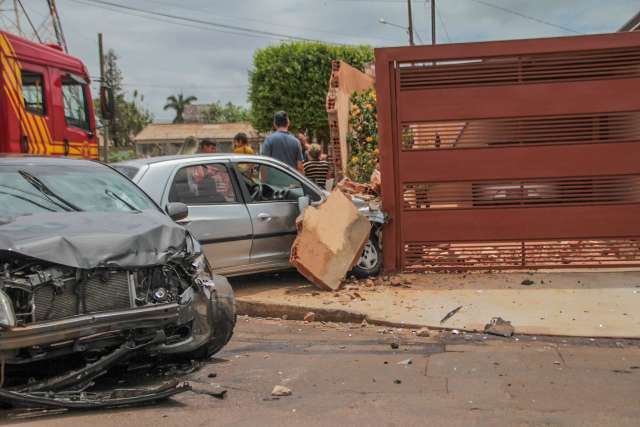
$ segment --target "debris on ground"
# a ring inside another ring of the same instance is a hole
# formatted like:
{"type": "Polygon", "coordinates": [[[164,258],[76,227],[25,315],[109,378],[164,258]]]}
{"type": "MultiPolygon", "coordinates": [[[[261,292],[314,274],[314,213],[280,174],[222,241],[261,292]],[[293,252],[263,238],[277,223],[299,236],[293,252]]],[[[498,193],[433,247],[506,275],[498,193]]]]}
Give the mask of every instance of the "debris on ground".
{"type": "Polygon", "coordinates": [[[391,349],[398,349],[399,347],[399,343],[396,341],[392,342],[390,344],[391,349]]]}
{"type": "Polygon", "coordinates": [[[303,212],[302,219],[298,221],[298,234],[291,249],[290,263],[305,277],[321,289],[328,290],[337,290],[348,272],[358,260],[371,231],[371,225],[368,219],[360,213],[352,201],[337,188],[330,195],[323,204],[317,207],[310,206],[303,212]]]}
{"type": "Polygon", "coordinates": [[[416,336],[421,337],[430,337],[431,334],[429,329],[425,327],[423,327],[416,332],[416,336]]]}
{"type": "Polygon", "coordinates": [[[116,389],[106,392],[68,391],[55,392],[51,391],[38,391],[26,392],[14,391],[0,388],[0,401],[16,408],[24,407],[29,408],[95,409],[112,408],[152,403],[191,390],[191,386],[187,383],[181,383],[176,380],[151,388],[129,389],[116,389]]]}
{"type": "Polygon", "coordinates": [[[340,190],[345,194],[356,196],[366,201],[373,200],[377,198],[377,194],[374,188],[374,185],[363,183],[358,183],[351,180],[345,177],[340,181],[338,182],[337,187],[340,190]]]}
{"type": "Polygon", "coordinates": [[[316,317],[316,314],[313,312],[307,312],[304,317],[303,320],[306,322],[314,322],[316,317]]]}
{"type": "Polygon", "coordinates": [[[193,393],[210,396],[221,400],[225,399],[227,392],[228,391],[219,384],[211,384],[191,383],[192,388],[191,390],[193,393]]]}
{"type": "Polygon", "coordinates": [[[272,396],[280,397],[283,396],[288,396],[292,395],[292,390],[284,386],[280,385],[275,385],[271,393],[272,396]]]}
{"type": "Polygon", "coordinates": [[[500,317],[494,317],[484,328],[484,332],[488,334],[506,337],[510,337],[514,334],[515,330],[510,321],[506,321],[500,317]]]}
{"type": "Polygon", "coordinates": [[[440,324],[443,324],[461,310],[463,306],[459,306],[449,312],[440,320],[440,324]]]}
{"type": "Polygon", "coordinates": [[[392,286],[396,287],[397,286],[401,286],[403,283],[403,279],[397,276],[392,276],[389,281],[389,285],[392,286]]]}
{"type": "Polygon", "coordinates": [[[402,382],[401,380],[397,379],[395,381],[394,379],[394,384],[401,384],[402,382]]]}
{"type": "Polygon", "coordinates": [[[521,285],[526,286],[530,286],[535,284],[534,280],[526,279],[521,282],[521,285]]]}
{"type": "Polygon", "coordinates": [[[403,360],[397,363],[399,365],[403,365],[407,366],[412,364],[412,359],[410,358],[403,360]]]}

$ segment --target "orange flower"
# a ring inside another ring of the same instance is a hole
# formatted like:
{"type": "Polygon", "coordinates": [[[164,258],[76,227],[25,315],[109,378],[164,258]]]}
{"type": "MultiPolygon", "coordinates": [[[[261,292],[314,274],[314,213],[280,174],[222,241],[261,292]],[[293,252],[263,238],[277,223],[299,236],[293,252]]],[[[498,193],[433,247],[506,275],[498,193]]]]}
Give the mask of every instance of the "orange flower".
{"type": "Polygon", "coordinates": [[[373,138],[371,136],[367,136],[366,138],[366,142],[370,142],[369,143],[373,141],[373,138]]]}

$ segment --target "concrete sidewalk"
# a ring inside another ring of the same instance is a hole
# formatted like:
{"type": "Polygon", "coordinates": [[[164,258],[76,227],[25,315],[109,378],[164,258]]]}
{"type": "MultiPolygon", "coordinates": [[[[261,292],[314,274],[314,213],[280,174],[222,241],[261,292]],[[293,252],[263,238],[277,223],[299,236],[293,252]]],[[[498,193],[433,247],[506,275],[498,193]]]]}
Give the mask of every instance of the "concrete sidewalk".
{"type": "Polygon", "coordinates": [[[479,331],[494,317],[500,317],[511,322],[517,334],[595,337],[640,338],[640,271],[611,272],[581,272],[489,273],[400,275],[399,280],[402,284],[398,286],[381,285],[369,286],[363,281],[348,285],[337,293],[320,291],[295,273],[288,273],[247,278],[237,278],[232,281],[241,308],[266,316],[279,317],[283,314],[298,314],[314,310],[320,319],[333,320],[334,314],[350,321],[365,317],[370,323],[479,331]],[[445,323],[439,323],[445,315],[458,306],[463,307],[445,323]],[[521,283],[534,282],[527,287],[521,283]]]}

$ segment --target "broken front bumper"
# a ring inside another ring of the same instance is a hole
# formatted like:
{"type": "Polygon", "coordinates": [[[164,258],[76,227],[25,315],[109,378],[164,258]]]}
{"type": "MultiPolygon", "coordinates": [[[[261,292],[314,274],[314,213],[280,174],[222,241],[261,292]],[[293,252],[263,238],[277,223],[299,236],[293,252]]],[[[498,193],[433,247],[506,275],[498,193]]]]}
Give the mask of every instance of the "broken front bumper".
{"type": "Polygon", "coordinates": [[[128,329],[157,328],[176,323],[180,316],[180,312],[183,307],[176,303],[150,306],[112,312],[87,314],[59,320],[0,329],[0,353],[9,352],[28,347],[59,344],[90,336],[94,336],[104,333],[111,333],[115,331],[128,329]]]}

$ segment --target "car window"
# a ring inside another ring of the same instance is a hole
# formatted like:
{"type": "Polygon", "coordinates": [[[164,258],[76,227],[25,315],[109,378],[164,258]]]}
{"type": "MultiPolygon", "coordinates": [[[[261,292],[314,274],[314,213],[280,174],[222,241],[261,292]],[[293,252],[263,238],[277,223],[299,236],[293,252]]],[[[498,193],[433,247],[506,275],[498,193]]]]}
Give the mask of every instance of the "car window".
{"type": "Polygon", "coordinates": [[[43,74],[35,73],[23,70],[21,74],[22,84],[22,90],[26,111],[39,115],[45,115],[46,113],[44,99],[43,74]]]}
{"type": "Polygon", "coordinates": [[[85,85],[71,78],[64,78],[62,84],[64,111],[65,118],[69,126],[90,130],[90,125],[88,115],[88,108],[85,95],[85,85]]]}
{"type": "Polygon", "coordinates": [[[237,203],[237,195],[232,183],[228,170],[224,164],[201,164],[181,168],[176,174],[171,185],[169,196],[169,202],[180,202],[190,205],[237,203]]]}
{"type": "Polygon", "coordinates": [[[134,184],[109,168],[98,164],[92,165],[77,165],[65,164],[64,166],[49,164],[45,165],[0,165],[0,216],[16,216],[48,212],[80,211],[95,212],[135,212],[151,209],[157,209],[156,205],[134,184]]]}
{"type": "Polygon", "coordinates": [[[240,172],[242,183],[246,188],[250,196],[251,202],[288,201],[296,201],[305,194],[304,188],[302,182],[293,176],[277,168],[259,163],[244,163],[238,163],[238,171],[240,172]]]}

